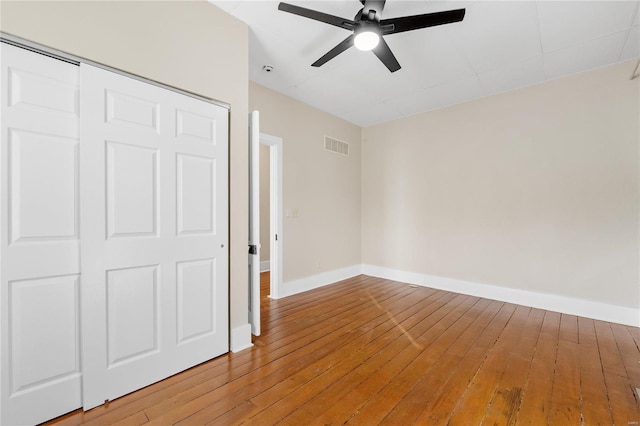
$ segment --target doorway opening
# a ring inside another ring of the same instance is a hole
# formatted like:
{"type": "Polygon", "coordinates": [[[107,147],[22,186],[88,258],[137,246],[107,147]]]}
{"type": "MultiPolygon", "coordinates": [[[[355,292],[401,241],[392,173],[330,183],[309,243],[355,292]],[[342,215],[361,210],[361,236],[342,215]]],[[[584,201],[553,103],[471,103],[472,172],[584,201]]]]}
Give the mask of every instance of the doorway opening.
{"type": "Polygon", "coordinates": [[[268,268],[269,272],[269,298],[274,299],[278,299],[280,290],[282,283],[283,260],[282,253],[283,229],[282,218],[282,174],[283,142],[281,138],[261,133],[260,132],[260,141],[261,152],[268,153],[268,162],[269,166],[268,183],[269,198],[268,196],[269,216],[268,233],[264,233],[266,237],[267,241],[261,241],[262,246],[268,245],[268,265],[266,260],[261,261],[261,273],[268,268]],[[265,146],[266,150],[262,149],[265,146]]]}

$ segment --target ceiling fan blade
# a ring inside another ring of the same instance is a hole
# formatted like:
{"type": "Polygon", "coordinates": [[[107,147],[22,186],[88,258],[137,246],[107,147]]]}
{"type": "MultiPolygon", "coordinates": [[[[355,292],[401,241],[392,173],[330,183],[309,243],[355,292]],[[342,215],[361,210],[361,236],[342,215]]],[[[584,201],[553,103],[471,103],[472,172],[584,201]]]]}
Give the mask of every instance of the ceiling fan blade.
{"type": "Polygon", "coordinates": [[[278,6],[279,10],[283,11],[318,21],[339,27],[344,29],[351,30],[355,29],[355,22],[351,20],[335,16],[321,12],[305,8],[282,2],[278,6]]]}
{"type": "Polygon", "coordinates": [[[393,27],[383,28],[383,34],[385,35],[392,34],[419,29],[462,21],[465,15],[465,9],[456,9],[447,11],[402,17],[380,20],[381,27],[393,25],[393,27]]]}
{"type": "Polygon", "coordinates": [[[373,53],[378,57],[389,70],[392,73],[400,69],[401,67],[385,40],[381,36],[378,45],[373,49],[373,53]]]}
{"type": "Polygon", "coordinates": [[[353,40],[355,36],[352,34],[312,64],[312,66],[317,67],[321,66],[338,55],[346,50],[352,46],[353,46],[353,40]]]}

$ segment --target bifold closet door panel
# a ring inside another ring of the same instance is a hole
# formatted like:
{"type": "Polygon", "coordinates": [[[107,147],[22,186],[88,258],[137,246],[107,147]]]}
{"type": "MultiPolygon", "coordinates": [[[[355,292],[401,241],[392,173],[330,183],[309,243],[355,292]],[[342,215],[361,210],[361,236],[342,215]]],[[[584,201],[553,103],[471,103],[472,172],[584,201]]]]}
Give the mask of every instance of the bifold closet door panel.
{"type": "Polygon", "coordinates": [[[81,91],[83,148],[81,154],[82,275],[83,279],[82,307],[83,406],[88,409],[157,381],[228,351],[228,109],[91,66],[81,64],[81,91]]]}
{"type": "Polygon", "coordinates": [[[0,337],[1,424],[36,424],[81,407],[80,308],[81,278],[80,274],[79,195],[79,111],[78,107],[79,67],[59,60],[1,42],[1,97],[0,202],[0,337]]]}

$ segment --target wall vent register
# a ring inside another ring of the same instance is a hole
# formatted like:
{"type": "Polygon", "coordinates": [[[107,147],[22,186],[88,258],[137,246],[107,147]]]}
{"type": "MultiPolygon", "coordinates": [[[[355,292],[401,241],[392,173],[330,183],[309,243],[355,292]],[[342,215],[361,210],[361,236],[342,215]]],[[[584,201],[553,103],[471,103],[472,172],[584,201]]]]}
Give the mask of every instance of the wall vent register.
{"type": "Polygon", "coordinates": [[[345,142],[329,136],[325,135],[324,140],[324,146],[326,151],[328,151],[347,156],[349,156],[349,144],[345,142]]]}

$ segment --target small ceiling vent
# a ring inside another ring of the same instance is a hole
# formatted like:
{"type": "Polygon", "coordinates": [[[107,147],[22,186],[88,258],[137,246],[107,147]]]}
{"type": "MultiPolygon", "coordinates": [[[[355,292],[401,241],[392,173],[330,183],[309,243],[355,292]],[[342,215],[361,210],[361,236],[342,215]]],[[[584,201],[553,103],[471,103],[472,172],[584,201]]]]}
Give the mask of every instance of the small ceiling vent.
{"type": "Polygon", "coordinates": [[[325,150],[328,151],[347,156],[349,156],[349,144],[345,142],[329,136],[324,136],[324,142],[325,150]]]}

